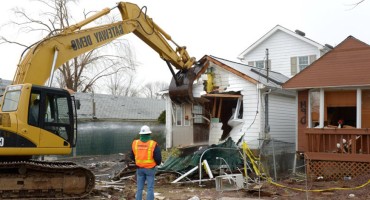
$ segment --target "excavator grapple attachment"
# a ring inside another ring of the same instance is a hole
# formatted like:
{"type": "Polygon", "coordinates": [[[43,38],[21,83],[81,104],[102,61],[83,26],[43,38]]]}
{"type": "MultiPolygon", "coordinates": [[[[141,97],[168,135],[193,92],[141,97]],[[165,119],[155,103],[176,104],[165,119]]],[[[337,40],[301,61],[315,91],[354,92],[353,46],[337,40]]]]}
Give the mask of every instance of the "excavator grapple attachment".
{"type": "Polygon", "coordinates": [[[187,70],[186,71],[182,70],[175,74],[171,81],[169,89],[169,95],[172,101],[178,104],[185,103],[193,103],[195,102],[192,89],[194,80],[196,79],[201,67],[197,65],[195,65],[195,66],[187,70]]]}

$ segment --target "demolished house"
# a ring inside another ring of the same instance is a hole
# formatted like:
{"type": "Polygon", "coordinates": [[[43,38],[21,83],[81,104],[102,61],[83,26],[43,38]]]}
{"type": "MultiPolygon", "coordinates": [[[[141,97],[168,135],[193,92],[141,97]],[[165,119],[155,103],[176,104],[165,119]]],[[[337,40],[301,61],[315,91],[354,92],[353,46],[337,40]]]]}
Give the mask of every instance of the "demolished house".
{"type": "Polygon", "coordinates": [[[281,85],[289,79],[304,69],[331,49],[331,45],[322,45],[306,37],[304,32],[298,30],[292,31],[281,26],[277,25],[245,50],[238,57],[242,63],[233,62],[228,60],[211,56],[204,56],[200,61],[199,65],[203,67],[196,72],[197,76],[192,86],[192,94],[196,103],[177,103],[167,98],[166,105],[167,114],[166,119],[166,148],[172,147],[197,145],[208,145],[217,144],[230,138],[236,143],[242,140],[247,141],[251,149],[264,151],[262,153],[269,157],[270,161],[274,160],[274,167],[283,170],[294,168],[294,166],[287,166],[286,162],[295,165],[296,135],[296,123],[297,119],[295,109],[297,103],[296,93],[282,89],[281,85]]]}
{"type": "MultiPolygon", "coordinates": [[[[171,102],[173,110],[173,121],[166,121],[172,124],[172,131],[167,133],[166,137],[172,137],[172,143],[173,147],[205,144],[209,145],[218,144],[230,138],[239,145],[238,141],[242,139],[247,142],[250,148],[255,150],[260,149],[263,143],[271,146],[270,140],[274,140],[276,148],[279,144],[281,146],[275,149],[277,154],[282,154],[286,152],[288,145],[294,155],[296,113],[293,105],[295,104],[295,97],[294,93],[282,90],[281,85],[289,79],[282,74],[215,57],[206,55],[200,60],[202,68],[199,76],[193,84],[193,96],[197,103],[186,103],[178,104],[171,102]],[[205,138],[201,141],[197,141],[196,138],[205,138]],[[196,136],[201,133],[204,136],[196,136]]],[[[293,159],[290,159],[289,163],[293,164],[293,159]]],[[[286,160],[281,160],[281,162],[286,162],[286,160]]]]}
{"type": "Polygon", "coordinates": [[[349,36],[331,51],[312,64],[307,68],[284,84],[283,88],[298,92],[298,105],[296,105],[296,110],[298,117],[298,136],[297,150],[304,158],[307,164],[308,173],[314,176],[329,180],[338,180],[347,177],[352,177],[359,176],[370,173],[370,134],[369,134],[370,122],[370,46],[367,44],[351,36],[349,36]]]}

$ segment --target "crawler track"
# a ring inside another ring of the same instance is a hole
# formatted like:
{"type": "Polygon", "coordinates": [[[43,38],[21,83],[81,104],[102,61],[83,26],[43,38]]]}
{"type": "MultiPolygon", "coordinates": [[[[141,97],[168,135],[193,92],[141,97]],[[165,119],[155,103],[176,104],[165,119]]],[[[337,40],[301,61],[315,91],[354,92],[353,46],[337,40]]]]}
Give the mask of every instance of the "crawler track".
{"type": "Polygon", "coordinates": [[[91,192],[95,185],[95,176],[91,171],[87,169],[70,162],[52,162],[30,160],[32,161],[0,162],[0,199],[81,199],[87,196],[91,192]]]}

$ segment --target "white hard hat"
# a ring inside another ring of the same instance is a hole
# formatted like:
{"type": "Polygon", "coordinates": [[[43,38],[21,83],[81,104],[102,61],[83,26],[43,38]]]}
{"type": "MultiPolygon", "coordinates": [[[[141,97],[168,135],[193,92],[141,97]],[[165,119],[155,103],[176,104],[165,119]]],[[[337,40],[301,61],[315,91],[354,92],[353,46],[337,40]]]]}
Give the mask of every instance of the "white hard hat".
{"type": "Polygon", "coordinates": [[[152,133],[150,129],[147,125],[145,125],[141,127],[139,134],[151,134],[152,133]]]}

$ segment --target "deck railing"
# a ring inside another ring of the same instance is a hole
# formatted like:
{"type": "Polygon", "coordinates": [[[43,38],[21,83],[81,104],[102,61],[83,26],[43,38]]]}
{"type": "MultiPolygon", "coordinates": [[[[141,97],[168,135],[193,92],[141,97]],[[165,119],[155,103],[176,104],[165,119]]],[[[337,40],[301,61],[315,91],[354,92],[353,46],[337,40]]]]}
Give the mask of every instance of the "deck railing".
{"type": "Polygon", "coordinates": [[[306,142],[305,147],[305,152],[309,159],[320,160],[326,160],[349,161],[357,161],[370,162],[370,130],[366,129],[326,128],[311,128],[305,130],[305,135],[306,137],[304,141],[306,142]]]}

